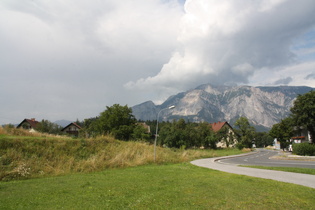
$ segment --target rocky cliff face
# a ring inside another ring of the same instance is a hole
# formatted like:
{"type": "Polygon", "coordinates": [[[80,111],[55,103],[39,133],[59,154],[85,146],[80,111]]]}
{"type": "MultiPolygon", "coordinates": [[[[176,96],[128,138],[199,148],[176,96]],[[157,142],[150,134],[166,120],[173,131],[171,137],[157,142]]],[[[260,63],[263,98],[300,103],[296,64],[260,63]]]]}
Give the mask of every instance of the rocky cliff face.
{"type": "Polygon", "coordinates": [[[273,124],[277,123],[282,119],[288,116],[294,100],[298,94],[303,94],[315,89],[308,87],[282,86],[276,87],[261,87],[239,86],[235,87],[223,86],[214,86],[206,84],[189,91],[172,96],[162,104],[157,106],[152,102],[146,102],[132,107],[133,113],[137,119],[146,120],[156,120],[157,114],[160,110],[166,108],[171,105],[175,105],[177,108],[170,110],[164,110],[160,114],[159,120],[169,120],[183,118],[192,122],[199,122],[204,121],[208,122],[227,121],[232,125],[241,116],[247,117],[252,124],[261,130],[264,128],[270,128],[273,124]]]}

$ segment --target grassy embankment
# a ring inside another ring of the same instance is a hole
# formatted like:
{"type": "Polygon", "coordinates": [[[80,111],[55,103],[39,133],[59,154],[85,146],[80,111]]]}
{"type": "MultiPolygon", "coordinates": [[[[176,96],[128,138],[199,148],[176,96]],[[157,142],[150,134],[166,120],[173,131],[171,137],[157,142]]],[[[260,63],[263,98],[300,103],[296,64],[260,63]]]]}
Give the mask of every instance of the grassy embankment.
{"type": "MultiPolygon", "coordinates": [[[[66,137],[51,136],[37,133],[33,134],[21,129],[4,129],[0,128],[0,181],[11,180],[50,176],[63,175],[73,173],[99,171],[110,168],[119,168],[151,164],[154,162],[153,158],[153,146],[142,142],[126,142],[118,141],[109,136],[105,136],[93,139],[74,139],[66,137]]],[[[157,155],[156,164],[175,163],[186,162],[197,158],[221,156],[241,153],[243,152],[236,149],[226,150],[177,150],[165,148],[157,148],[157,155]]]]}

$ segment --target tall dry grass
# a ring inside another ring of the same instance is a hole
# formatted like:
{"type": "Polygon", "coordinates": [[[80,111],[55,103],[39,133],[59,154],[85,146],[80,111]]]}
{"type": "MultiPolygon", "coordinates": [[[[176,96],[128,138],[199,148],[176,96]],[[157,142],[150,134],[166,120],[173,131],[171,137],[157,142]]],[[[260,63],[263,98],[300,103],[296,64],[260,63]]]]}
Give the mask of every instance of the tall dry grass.
{"type": "MultiPolygon", "coordinates": [[[[9,180],[22,179],[36,177],[61,175],[78,172],[87,172],[98,171],[110,168],[118,168],[150,164],[154,163],[154,150],[153,145],[141,142],[124,142],[116,140],[109,136],[104,136],[92,139],[76,139],[55,137],[57,138],[44,136],[40,134],[32,134],[26,133],[31,138],[25,138],[23,130],[18,129],[12,130],[0,129],[0,180],[9,180]]],[[[211,150],[177,150],[157,147],[157,153],[156,164],[169,163],[177,163],[187,161],[198,158],[218,156],[217,151],[211,150]]]]}
{"type": "Polygon", "coordinates": [[[9,126],[5,126],[5,127],[0,126],[0,135],[18,136],[23,137],[45,137],[62,138],[68,138],[70,137],[56,135],[45,133],[38,132],[36,131],[32,131],[21,128],[14,128],[9,126]]]}
{"type": "Polygon", "coordinates": [[[27,130],[23,129],[19,129],[8,126],[2,127],[1,125],[0,128],[0,135],[5,135],[22,136],[31,136],[42,135],[39,133],[33,132],[35,133],[30,132],[27,130]]]}

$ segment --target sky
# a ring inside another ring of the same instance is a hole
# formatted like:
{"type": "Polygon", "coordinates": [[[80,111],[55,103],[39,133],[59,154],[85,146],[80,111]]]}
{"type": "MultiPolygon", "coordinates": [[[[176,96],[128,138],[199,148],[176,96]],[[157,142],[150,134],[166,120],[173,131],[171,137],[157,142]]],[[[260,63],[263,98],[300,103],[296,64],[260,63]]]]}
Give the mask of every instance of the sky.
{"type": "Polygon", "coordinates": [[[280,85],[305,86],[315,87],[315,0],[309,0],[232,0],[126,0],[122,1],[112,0],[0,0],[0,124],[21,122],[25,118],[45,119],[53,122],[64,119],[75,121],[97,116],[109,106],[116,104],[132,106],[151,100],[157,104],[161,103],[170,96],[196,87],[202,84],[229,85],[276,86],[280,85]]]}

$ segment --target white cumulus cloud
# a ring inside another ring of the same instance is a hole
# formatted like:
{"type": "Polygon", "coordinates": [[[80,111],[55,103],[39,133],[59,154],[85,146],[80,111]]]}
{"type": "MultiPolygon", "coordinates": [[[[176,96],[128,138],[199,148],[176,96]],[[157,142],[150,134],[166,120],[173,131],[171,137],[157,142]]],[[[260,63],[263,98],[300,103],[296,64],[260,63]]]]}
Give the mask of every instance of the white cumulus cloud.
{"type": "Polygon", "coordinates": [[[0,125],[4,123],[18,123],[25,118],[47,119],[52,121],[61,119],[74,120],[97,116],[107,106],[117,103],[131,106],[150,100],[160,102],[170,95],[193,88],[203,83],[269,85],[281,83],[291,85],[307,85],[315,87],[314,81],[315,57],[315,1],[311,0],[190,0],[91,0],[87,1],[69,0],[0,0],[0,125]]]}
{"type": "MultiPolygon", "coordinates": [[[[150,88],[161,89],[161,92],[170,87],[175,91],[186,90],[202,83],[223,84],[246,84],[250,83],[257,84],[251,79],[257,74],[269,73],[269,77],[282,68],[288,68],[299,63],[298,56],[291,48],[299,37],[308,32],[314,30],[315,22],[315,2],[310,0],[297,1],[291,0],[264,0],[256,1],[238,0],[234,1],[226,0],[188,0],[185,4],[185,12],[180,23],[180,32],[178,36],[178,46],[169,60],[161,69],[159,73],[127,83],[126,87],[135,89],[150,88]]],[[[285,79],[290,77],[286,74],[285,79]]],[[[287,83],[292,82],[286,79],[287,83]]]]}

